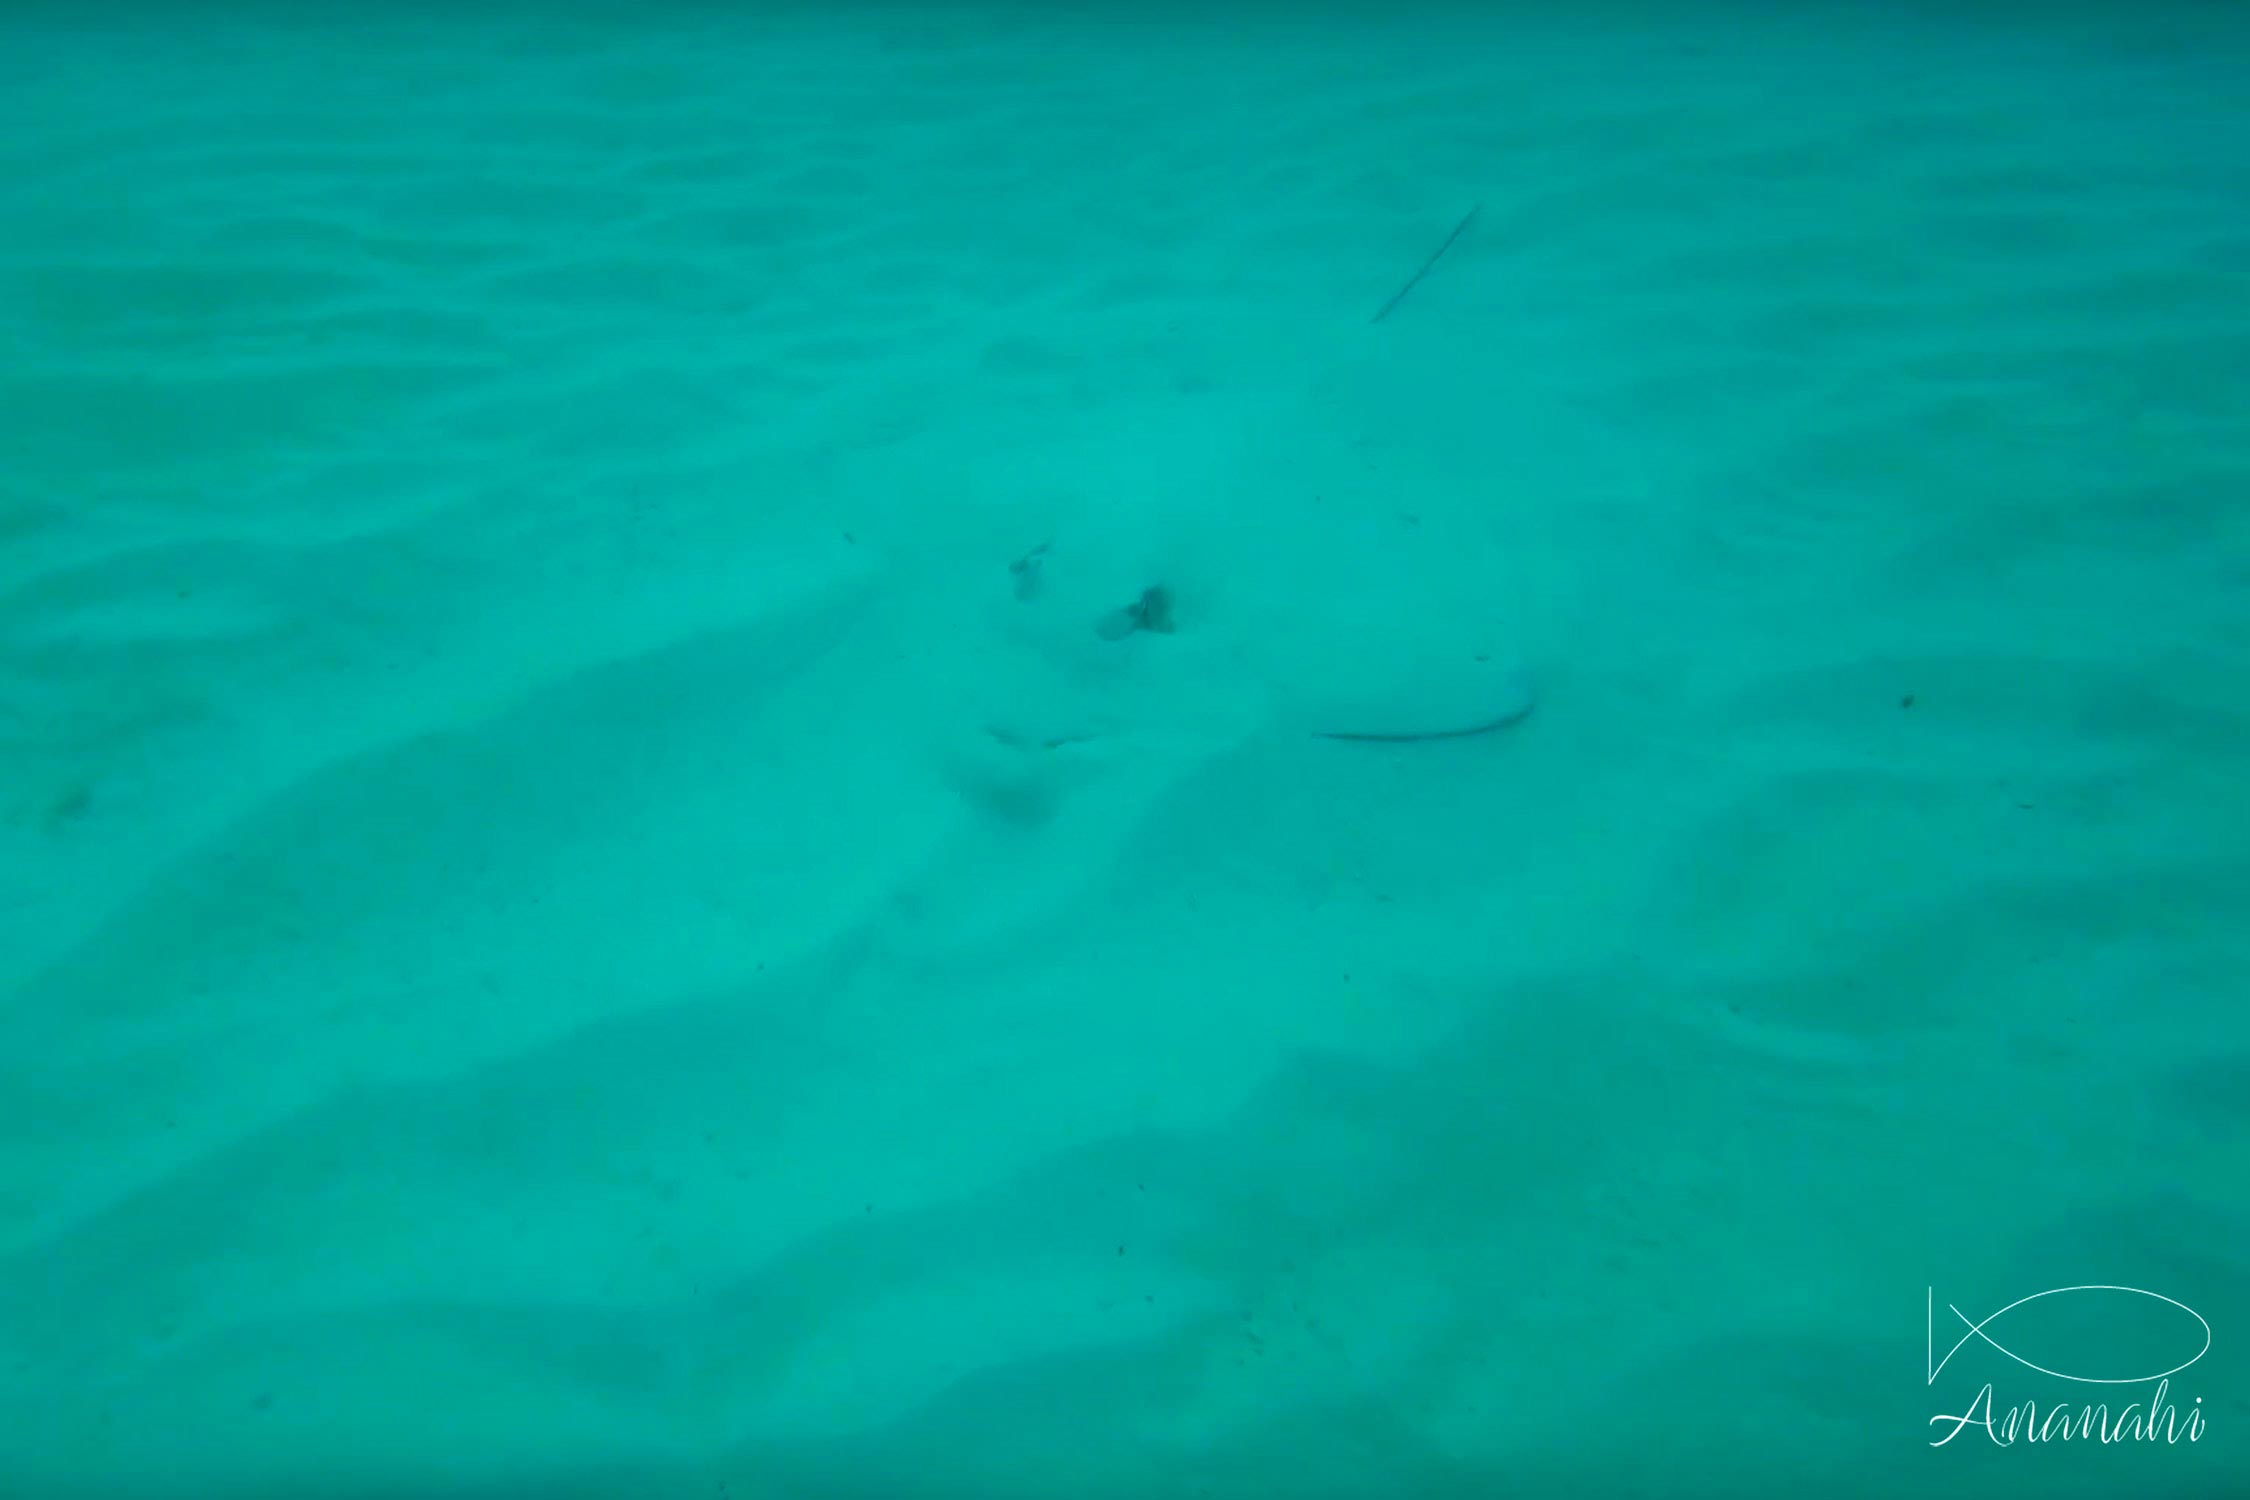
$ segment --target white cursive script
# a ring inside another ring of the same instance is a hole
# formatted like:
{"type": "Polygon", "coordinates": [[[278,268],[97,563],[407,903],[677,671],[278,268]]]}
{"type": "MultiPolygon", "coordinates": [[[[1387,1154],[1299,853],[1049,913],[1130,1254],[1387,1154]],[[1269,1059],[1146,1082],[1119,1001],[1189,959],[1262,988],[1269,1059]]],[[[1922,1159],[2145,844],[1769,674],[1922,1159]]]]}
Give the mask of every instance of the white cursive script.
{"type": "Polygon", "coordinates": [[[1995,1446],[2011,1447],[2020,1439],[2030,1442],[2093,1440],[2106,1444],[2128,1441],[2176,1443],[2183,1437],[2191,1443],[2199,1440],[2204,1430],[2200,1396],[2184,1414],[2167,1399],[2169,1380],[2161,1380],[2145,1410],[2139,1402],[2129,1403],[2113,1416],[2107,1403],[2083,1405],[2075,1410],[2063,1405],[2051,1406],[2042,1420],[2033,1400],[1996,1413],[1993,1403],[1993,1387],[1987,1383],[1961,1415],[1939,1414],[1928,1419],[1931,1426],[1952,1423],[1951,1430],[1929,1446],[1945,1446],[1969,1426],[1981,1426],[1995,1446]]]}

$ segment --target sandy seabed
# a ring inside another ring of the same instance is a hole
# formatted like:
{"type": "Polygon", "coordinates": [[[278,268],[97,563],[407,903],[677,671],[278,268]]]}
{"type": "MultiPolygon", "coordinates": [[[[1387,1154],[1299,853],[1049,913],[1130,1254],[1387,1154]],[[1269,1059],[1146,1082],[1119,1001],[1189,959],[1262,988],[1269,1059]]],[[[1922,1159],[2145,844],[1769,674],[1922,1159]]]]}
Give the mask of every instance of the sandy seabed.
{"type": "Polygon", "coordinates": [[[842,6],[467,19],[363,6],[317,21],[13,13],[0,23],[0,1488],[11,1496],[762,1496],[2221,1495],[2249,1489],[2250,879],[2250,39],[2225,9],[1649,11],[1167,14],[842,6]],[[2168,1397],[2208,1425],[2196,1443],[1927,1445],[1934,1412],[2133,1398],[2028,1370],[2142,1374],[2193,1352],[2178,1306],[2213,1334],[2168,1397]],[[2162,1294],[2048,1300],[1926,1380],[1928,1355],[2019,1296],[2089,1282],[2162,1294]],[[1537,708],[1515,728],[1451,740],[1334,741],[1484,723],[1529,686],[1537,708]],[[1098,628],[1159,586],[1172,630],[1098,628]],[[1370,320],[1473,206],[1474,222],[1386,318],[1370,320]]]}

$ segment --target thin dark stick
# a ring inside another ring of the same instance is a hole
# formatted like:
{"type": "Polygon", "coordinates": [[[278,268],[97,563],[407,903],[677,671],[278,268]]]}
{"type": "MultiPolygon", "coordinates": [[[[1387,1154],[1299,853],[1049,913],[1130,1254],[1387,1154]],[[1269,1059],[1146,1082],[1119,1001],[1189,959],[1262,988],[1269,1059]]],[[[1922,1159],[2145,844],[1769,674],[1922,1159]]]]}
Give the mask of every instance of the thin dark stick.
{"type": "Polygon", "coordinates": [[[1467,228],[1481,210],[1480,204],[1473,207],[1455,227],[1440,246],[1372,318],[1371,322],[1381,322],[1428,273],[1467,228]]]}

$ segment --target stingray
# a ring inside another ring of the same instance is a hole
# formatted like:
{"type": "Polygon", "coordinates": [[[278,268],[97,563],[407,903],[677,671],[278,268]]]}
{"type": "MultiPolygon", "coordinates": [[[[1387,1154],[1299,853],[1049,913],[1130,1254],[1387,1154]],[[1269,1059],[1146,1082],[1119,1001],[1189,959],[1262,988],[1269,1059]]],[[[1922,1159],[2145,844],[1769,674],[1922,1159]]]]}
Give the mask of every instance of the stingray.
{"type": "MultiPolygon", "coordinates": [[[[1323,652],[1322,689],[1308,695],[1301,690],[1294,694],[1315,738],[1358,743],[1408,744],[1472,738],[1497,733],[1525,722],[1538,700],[1530,674],[1518,663],[1495,667],[1489,652],[1432,652],[1424,648],[1402,663],[1394,651],[1372,669],[1334,671],[1338,661],[1349,662],[1357,652],[1323,652]]],[[[1150,584],[1131,603],[1105,612],[1094,621],[1093,632],[1101,641],[1119,643],[1138,633],[1171,635],[1177,632],[1174,591],[1164,584],[1150,584]]]]}

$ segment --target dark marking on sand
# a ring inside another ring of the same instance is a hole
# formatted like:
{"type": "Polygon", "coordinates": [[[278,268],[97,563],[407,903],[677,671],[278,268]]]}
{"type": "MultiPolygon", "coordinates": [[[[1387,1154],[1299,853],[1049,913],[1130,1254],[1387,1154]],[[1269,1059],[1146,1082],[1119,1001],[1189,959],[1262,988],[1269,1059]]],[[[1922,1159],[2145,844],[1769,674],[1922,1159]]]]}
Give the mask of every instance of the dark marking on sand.
{"type": "Polygon", "coordinates": [[[1513,727],[1528,718],[1536,704],[1529,702],[1491,721],[1457,728],[1415,732],[1380,732],[1316,731],[1316,737],[1340,741],[1370,743],[1415,743],[1468,738],[1493,733],[1513,727]]]}
{"type": "Polygon", "coordinates": [[[1429,272],[1439,260],[1453,245],[1481,211],[1481,203],[1472,207],[1438,248],[1392,297],[1379,310],[1370,321],[1375,324],[1383,321],[1388,315],[1429,272]]]}

